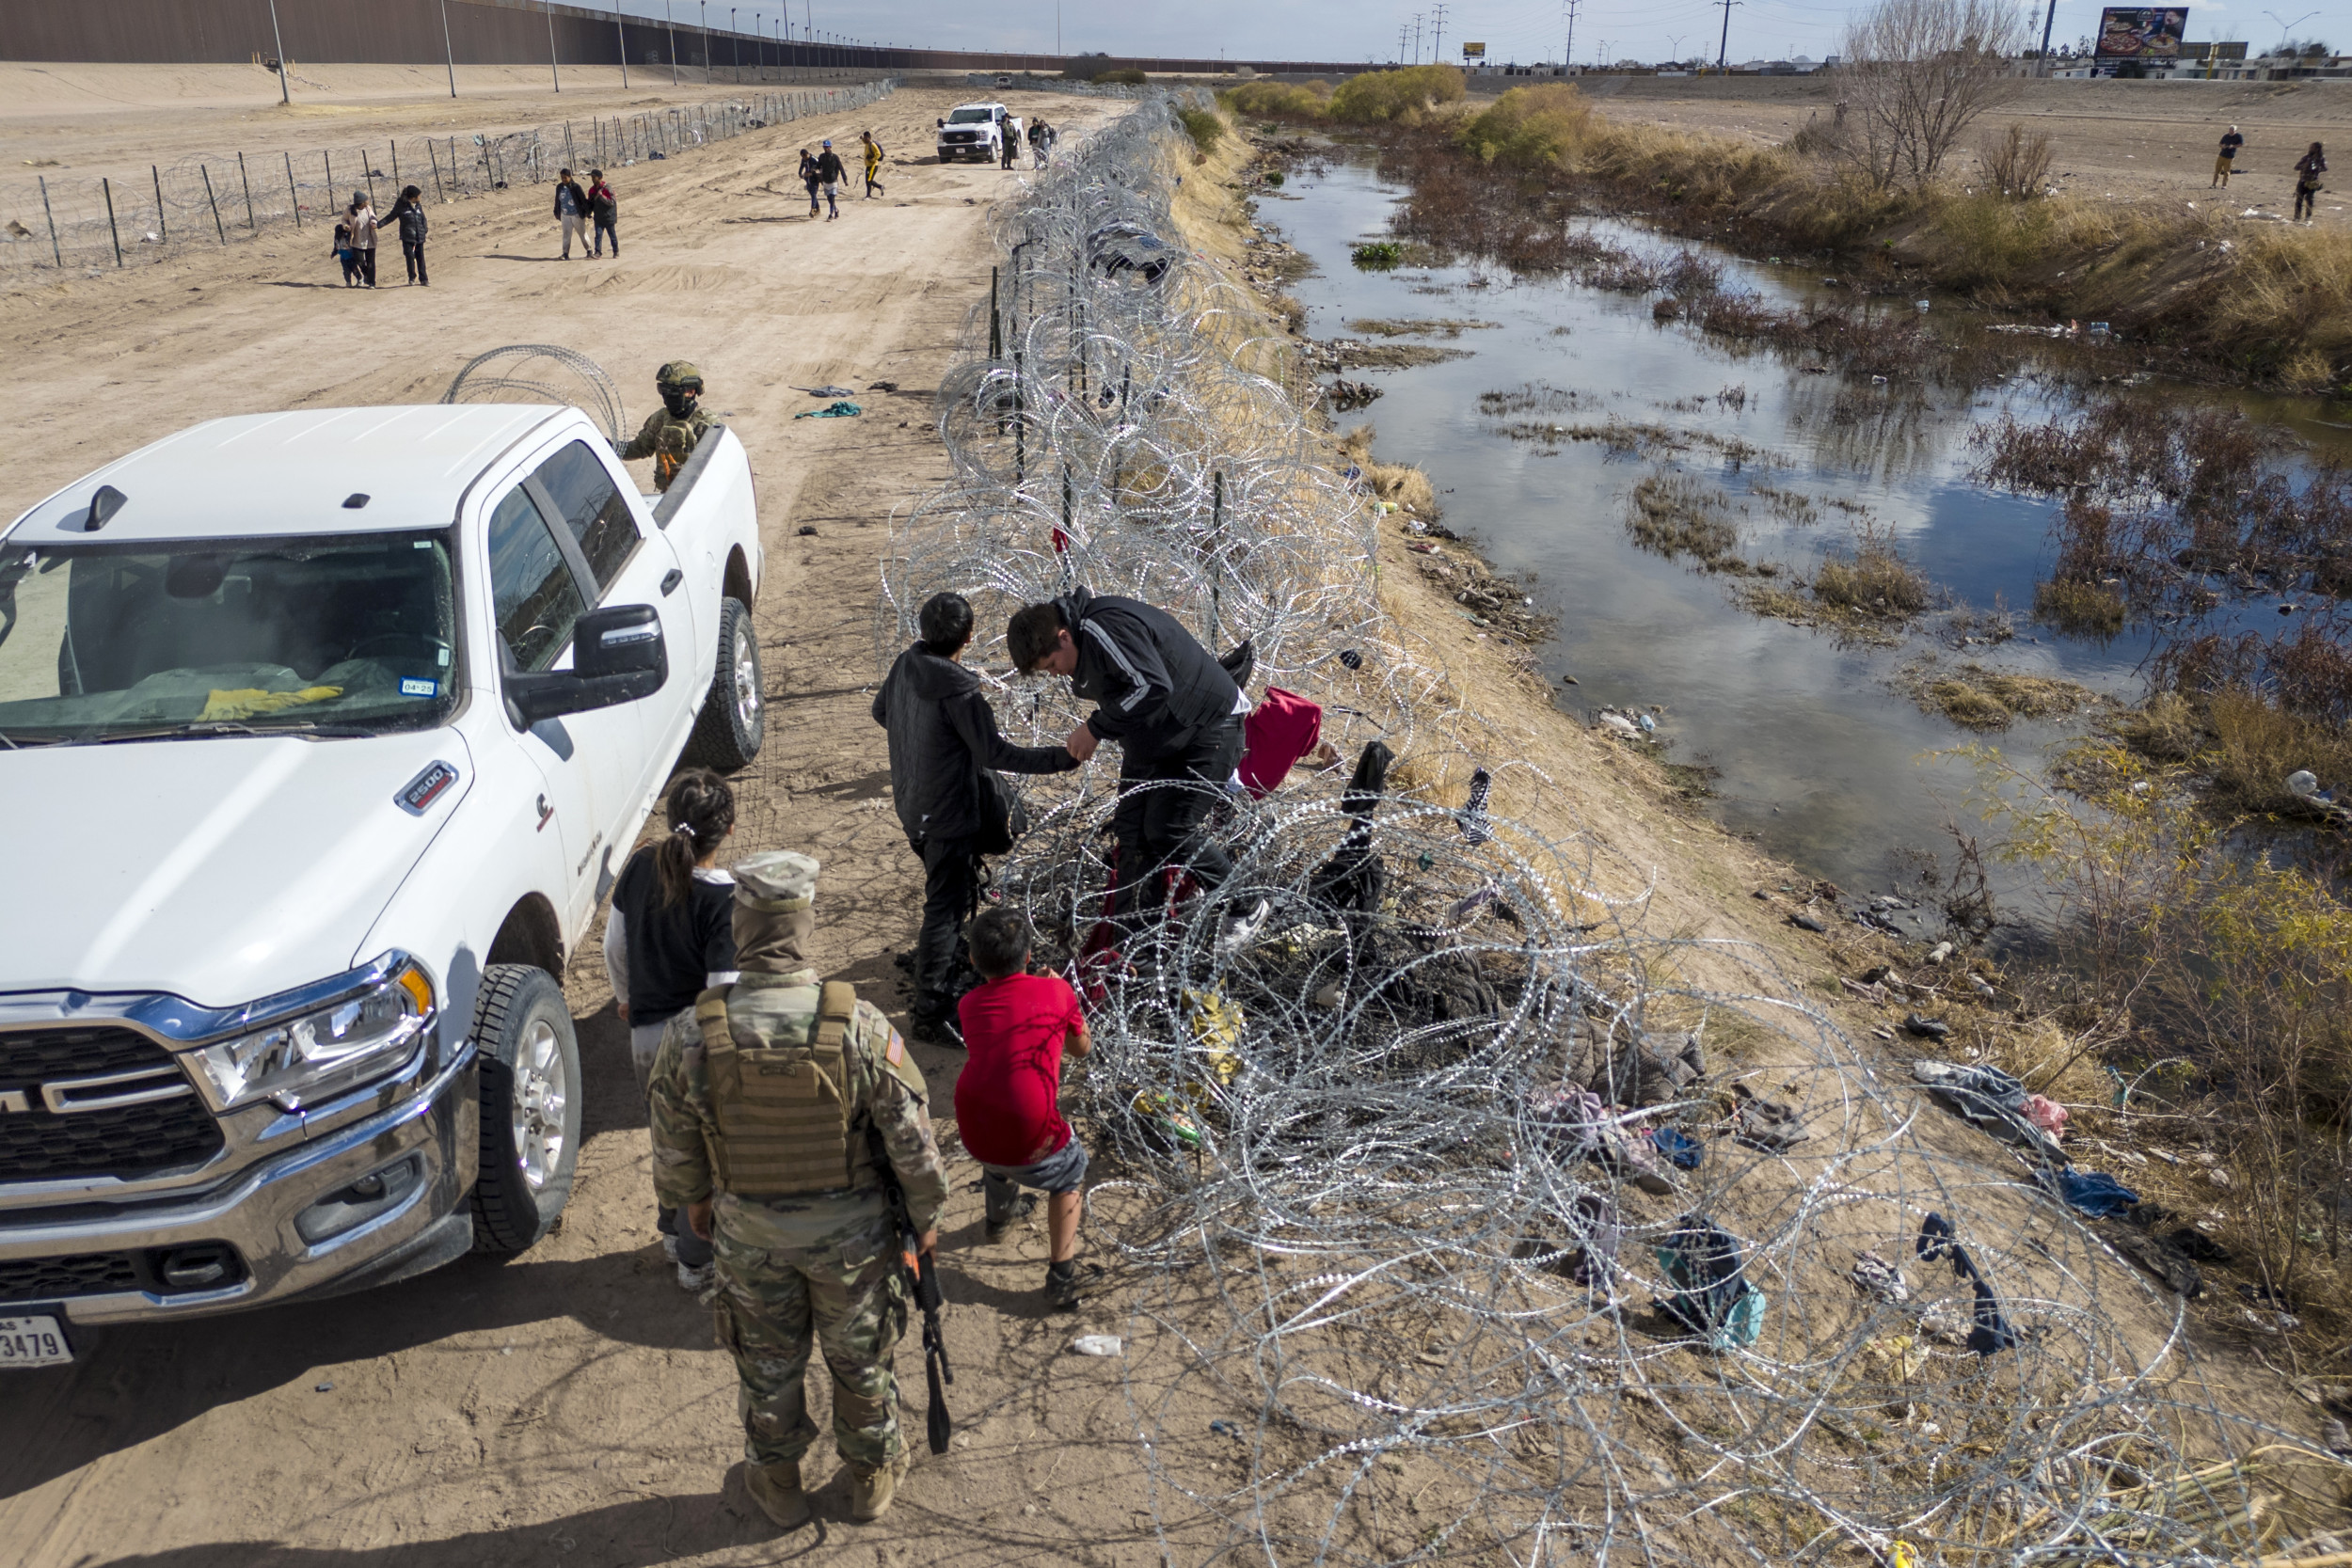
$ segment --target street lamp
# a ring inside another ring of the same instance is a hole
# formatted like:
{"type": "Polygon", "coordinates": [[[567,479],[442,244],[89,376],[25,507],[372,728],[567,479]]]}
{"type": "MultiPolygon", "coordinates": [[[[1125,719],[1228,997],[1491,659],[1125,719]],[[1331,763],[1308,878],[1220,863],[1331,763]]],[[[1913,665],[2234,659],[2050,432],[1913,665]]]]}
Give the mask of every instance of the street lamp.
{"type": "Polygon", "coordinates": [[[734,77],[737,85],[740,85],[739,33],[737,28],[736,19],[738,8],[730,7],[729,13],[730,20],[731,52],[734,77]]]}
{"type": "Polygon", "coordinates": [[[2305,13],[2291,23],[2285,22],[2274,11],[2266,11],[2263,14],[2281,26],[2281,38],[2280,47],[2281,54],[2290,40],[2290,36],[2294,28],[2320,13],[2316,11],[2305,13]]]}
{"type": "Polygon", "coordinates": [[[281,103],[290,105],[290,94],[287,82],[287,71],[276,8],[276,0],[270,0],[270,12],[273,29],[273,40],[276,51],[276,68],[280,79],[281,92],[281,103]]]}
{"type": "Polygon", "coordinates": [[[560,74],[556,61],[556,42],[552,18],[552,0],[545,0],[545,10],[547,15],[550,52],[550,65],[555,92],[561,94],[560,74]]]}
{"type": "Polygon", "coordinates": [[[445,55],[447,60],[451,93],[453,100],[457,97],[457,88],[454,77],[453,63],[453,46],[452,42],[447,12],[447,0],[440,0],[440,11],[444,28],[445,55]]]}
{"type": "Polygon", "coordinates": [[[665,27],[669,41],[669,50],[672,59],[674,87],[678,87],[678,62],[674,20],[671,8],[671,0],[664,0],[665,27]]]}
{"type": "Polygon", "coordinates": [[[619,0],[615,0],[615,19],[616,38],[619,47],[621,71],[625,92],[628,87],[628,44],[619,0]]]}

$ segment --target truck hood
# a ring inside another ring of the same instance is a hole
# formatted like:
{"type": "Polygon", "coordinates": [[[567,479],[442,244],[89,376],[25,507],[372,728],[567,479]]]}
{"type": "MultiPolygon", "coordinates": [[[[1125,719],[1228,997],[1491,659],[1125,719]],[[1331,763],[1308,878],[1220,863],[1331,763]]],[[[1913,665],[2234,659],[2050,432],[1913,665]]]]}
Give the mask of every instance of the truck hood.
{"type": "Polygon", "coordinates": [[[339,974],[370,957],[356,949],[472,783],[470,757],[453,728],[363,738],[313,740],[252,736],[0,751],[0,814],[14,826],[0,858],[11,896],[0,902],[0,992],[64,989],[94,992],[167,991],[213,1008],[236,1006],[339,974]],[[456,768],[459,779],[415,814],[395,798],[436,760],[456,768]]]}

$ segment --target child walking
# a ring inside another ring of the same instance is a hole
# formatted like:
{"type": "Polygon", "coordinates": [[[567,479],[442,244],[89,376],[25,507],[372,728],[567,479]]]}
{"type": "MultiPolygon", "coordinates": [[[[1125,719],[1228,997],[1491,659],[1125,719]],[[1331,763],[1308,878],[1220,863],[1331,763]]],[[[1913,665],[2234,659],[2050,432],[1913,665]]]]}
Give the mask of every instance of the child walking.
{"type": "Polygon", "coordinates": [[[351,230],[348,224],[339,221],[335,226],[331,252],[339,261],[346,287],[358,286],[360,280],[359,264],[351,241],[351,230]]]}
{"type": "Polygon", "coordinates": [[[1034,936],[1026,920],[1013,911],[991,907],[973,918],[966,936],[970,958],[985,982],[963,995],[958,1010],[968,1055],[954,1090],[954,1103],[963,1147],[983,1165],[986,1239],[996,1243],[1036,1205],[1025,1187],[1048,1193],[1049,1265],[1042,1293],[1050,1309],[1073,1308],[1080,1301],[1075,1258],[1089,1154],[1057,1111],[1063,1051],[1083,1058],[1091,1046],[1075,991],[1060,978],[1027,974],[1034,936]]]}
{"type": "MultiPolygon", "coordinates": [[[[736,817],[731,787],[715,772],[695,768],[680,775],[668,794],[667,836],[631,855],[616,881],[604,938],[604,959],[619,1014],[630,1028],[630,1058],[642,1101],[666,1023],[680,1013],[690,1013],[702,990],[737,979],[733,918],[734,879],[715,863],[736,817]]],[[[711,1243],[696,1236],[680,1211],[664,1211],[657,1216],[665,1252],[675,1261],[678,1286],[699,1293],[712,1281],[711,1243]]]]}

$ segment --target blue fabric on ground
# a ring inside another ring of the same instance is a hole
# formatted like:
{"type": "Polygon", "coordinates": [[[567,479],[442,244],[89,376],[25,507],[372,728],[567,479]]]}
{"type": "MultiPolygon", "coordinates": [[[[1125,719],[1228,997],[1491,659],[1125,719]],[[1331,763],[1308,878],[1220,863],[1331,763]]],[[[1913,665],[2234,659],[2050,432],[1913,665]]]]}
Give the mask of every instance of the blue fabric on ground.
{"type": "Polygon", "coordinates": [[[2058,1196],[2071,1207],[2094,1217],[2113,1217],[2121,1215],[2138,1204],[2140,1196],[2106,1173],[2083,1171],[2055,1172],[2055,1183],[2058,1196]]]}
{"type": "Polygon", "coordinates": [[[1661,1128],[1653,1131],[1650,1134],[1660,1153],[1677,1168],[1688,1170],[1697,1168],[1702,1162],[1705,1148],[1699,1141],[1675,1129],[1661,1128]]]}

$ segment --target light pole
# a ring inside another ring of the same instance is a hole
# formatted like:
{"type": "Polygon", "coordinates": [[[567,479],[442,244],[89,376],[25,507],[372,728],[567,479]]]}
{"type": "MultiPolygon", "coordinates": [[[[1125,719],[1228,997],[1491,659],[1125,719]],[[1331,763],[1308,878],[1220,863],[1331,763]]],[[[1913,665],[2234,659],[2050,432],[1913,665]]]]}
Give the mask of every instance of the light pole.
{"type": "Polygon", "coordinates": [[[706,85],[710,81],[711,56],[707,29],[707,0],[699,0],[701,24],[700,28],[703,45],[702,55],[706,85]]]}
{"type": "Polygon", "coordinates": [[[1744,3],[1744,0],[1713,0],[1714,4],[1720,4],[1724,10],[1722,40],[1719,49],[1718,73],[1727,72],[1727,41],[1729,11],[1734,5],[1744,3]]]}
{"type": "Polygon", "coordinates": [[[669,41],[669,49],[673,70],[673,87],[678,87],[678,65],[674,19],[670,0],[664,0],[665,26],[669,41]]]}
{"type": "Polygon", "coordinates": [[[2290,40],[2290,36],[2294,28],[2320,13],[2316,11],[2306,13],[2291,23],[2286,22],[2274,11],[2265,11],[2265,16],[2280,24],[2281,29],[2280,52],[2283,52],[2290,40]]]}
{"type": "Polygon", "coordinates": [[[554,80],[554,91],[560,94],[560,72],[557,68],[556,57],[556,42],[552,21],[552,0],[544,0],[549,40],[551,74],[554,80]]]}
{"type": "Polygon", "coordinates": [[[443,23],[445,42],[445,55],[447,61],[451,94],[453,100],[458,96],[453,69],[453,46],[452,42],[447,12],[447,0],[440,0],[441,19],[443,23]]]}
{"type": "Polygon", "coordinates": [[[615,0],[615,17],[616,38],[619,47],[621,72],[625,90],[628,88],[628,44],[619,0],[615,0]]]}
{"type": "Polygon", "coordinates": [[[281,92],[281,103],[290,105],[290,93],[287,81],[287,71],[276,8],[276,0],[270,0],[270,9],[273,30],[273,40],[277,57],[277,70],[280,79],[281,92]]]}
{"type": "Polygon", "coordinates": [[[731,59],[736,85],[740,85],[739,33],[737,29],[736,18],[738,8],[730,6],[731,59]]]}

